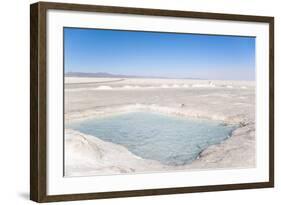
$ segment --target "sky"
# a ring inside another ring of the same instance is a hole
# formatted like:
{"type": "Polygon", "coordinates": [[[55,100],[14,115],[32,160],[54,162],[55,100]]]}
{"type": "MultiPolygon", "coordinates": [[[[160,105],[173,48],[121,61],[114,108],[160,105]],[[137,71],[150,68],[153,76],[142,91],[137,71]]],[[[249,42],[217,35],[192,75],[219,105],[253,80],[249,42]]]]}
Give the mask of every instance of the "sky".
{"type": "Polygon", "coordinates": [[[195,78],[215,80],[255,80],[255,37],[211,35],[189,34],[167,33],[139,31],[102,30],[98,29],[72,28],[64,28],[64,65],[65,73],[72,72],[80,72],[91,73],[104,72],[114,74],[176,78],[195,78]]]}

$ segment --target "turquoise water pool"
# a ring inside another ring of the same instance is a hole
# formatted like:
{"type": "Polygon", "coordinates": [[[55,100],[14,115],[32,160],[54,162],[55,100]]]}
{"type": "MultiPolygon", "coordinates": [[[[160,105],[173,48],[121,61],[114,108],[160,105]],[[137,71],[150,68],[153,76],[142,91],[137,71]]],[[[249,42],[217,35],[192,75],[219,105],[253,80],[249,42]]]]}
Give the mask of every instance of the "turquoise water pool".
{"type": "Polygon", "coordinates": [[[130,151],[136,155],[143,158],[156,160],[168,165],[184,165],[189,163],[196,159],[202,150],[213,144],[217,144],[228,138],[236,127],[232,125],[226,125],[218,121],[194,119],[146,112],[135,112],[132,113],[116,115],[108,117],[88,119],[81,122],[69,125],[69,128],[79,131],[86,134],[95,136],[105,141],[107,141],[124,146],[130,151]]]}

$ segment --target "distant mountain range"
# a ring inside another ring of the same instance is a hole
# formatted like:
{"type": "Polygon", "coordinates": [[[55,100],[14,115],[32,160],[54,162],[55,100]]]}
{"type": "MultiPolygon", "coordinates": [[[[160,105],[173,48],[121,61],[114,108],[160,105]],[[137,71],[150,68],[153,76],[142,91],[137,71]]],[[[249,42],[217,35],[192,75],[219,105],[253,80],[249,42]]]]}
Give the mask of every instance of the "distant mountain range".
{"type": "MultiPolygon", "coordinates": [[[[130,75],[114,74],[103,72],[92,73],[76,72],[68,72],[64,74],[66,78],[67,77],[85,77],[108,78],[155,78],[170,79],[174,79],[169,77],[153,76],[142,76],[130,75]]],[[[204,79],[196,78],[176,78],[179,79],[191,79],[198,80],[202,80],[204,79]]]]}
{"type": "Polygon", "coordinates": [[[138,78],[139,76],[128,75],[114,74],[103,72],[92,73],[76,72],[69,72],[64,74],[66,75],[64,76],[71,77],[102,77],[100,78],[104,77],[119,78],[138,78]]]}

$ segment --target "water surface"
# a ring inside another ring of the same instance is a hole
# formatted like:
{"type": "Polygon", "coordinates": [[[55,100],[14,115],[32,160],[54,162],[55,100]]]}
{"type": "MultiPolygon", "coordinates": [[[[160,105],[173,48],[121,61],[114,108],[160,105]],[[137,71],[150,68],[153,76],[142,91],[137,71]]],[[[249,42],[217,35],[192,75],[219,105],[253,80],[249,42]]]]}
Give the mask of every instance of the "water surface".
{"type": "Polygon", "coordinates": [[[95,136],[103,140],[122,145],[137,156],[147,159],[151,159],[159,161],[164,164],[171,165],[184,165],[189,163],[196,159],[200,153],[202,151],[210,145],[217,144],[229,137],[236,126],[227,125],[218,121],[194,119],[146,112],[136,112],[132,113],[116,115],[108,117],[88,119],[78,123],[72,124],[68,127],[86,134],[95,136]]]}

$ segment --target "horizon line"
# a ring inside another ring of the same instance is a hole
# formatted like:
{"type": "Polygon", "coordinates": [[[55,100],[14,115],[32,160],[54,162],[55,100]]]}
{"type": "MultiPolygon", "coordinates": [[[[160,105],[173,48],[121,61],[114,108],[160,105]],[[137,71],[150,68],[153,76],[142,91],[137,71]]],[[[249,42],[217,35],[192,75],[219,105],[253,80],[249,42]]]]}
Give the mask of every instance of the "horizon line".
{"type": "Polygon", "coordinates": [[[243,79],[227,79],[229,80],[223,79],[211,79],[196,77],[174,77],[156,76],[139,75],[123,74],[119,74],[121,73],[115,74],[117,73],[99,72],[85,72],[67,71],[69,72],[64,72],[64,77],[81,77],[103,78],[143,78],[162,79],[178,79],[185,80],[183,79],[198,80],[210,80],[229,81],[256,81],[256,79],[251,80],[243,79]],[[83,76],[65,76],[68,74],[79,74],[83,76]],[[87,76],[87,74],[90,75],[105,75],[103,76],[87,76]]]}

